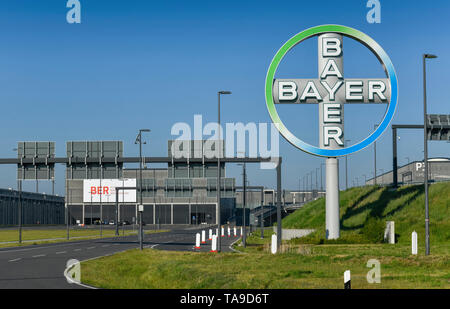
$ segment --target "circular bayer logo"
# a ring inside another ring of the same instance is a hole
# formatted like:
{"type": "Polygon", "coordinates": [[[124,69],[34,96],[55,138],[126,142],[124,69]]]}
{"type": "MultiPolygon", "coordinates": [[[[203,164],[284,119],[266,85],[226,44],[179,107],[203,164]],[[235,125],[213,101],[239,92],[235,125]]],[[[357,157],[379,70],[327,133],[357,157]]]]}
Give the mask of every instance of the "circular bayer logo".
{"type": "Polygon", "coordinates": [[[321,25],[303,31],[288,40],[279,50],[274,57],[267,73],[265,88],[266,103],[271,119],[283,137],[294,146],[301,150],[314,155],[326,157],[335,157],[347,155],[363,149],[373,143],[387,128],[394,115],[397,104],[398,93],[398,82],[392,62],[380,45],[367,35],[355,29],[339,25],[321,25]],[[388,104],[382,121],[370,135],[358,143],[348,147],[344,147],[343,132],[343,105],[348,103],[381,104],[388,104]],[[319,70],[317,78],[305,79],[275,79],[275,73],[284,56],[296,45],[313,36],[318,36],[318,52],[319,70]],[[276,104],[304,104],[317,103],[319,107],[319,147],[313,146],[296,137],[282,122],[275,107],[276,104]],[[343,75],[343,60],[342,39],[343,35],[364,44],[380,61],[386,74],[386,78],[359,78],[345,79],[343,75]]]}

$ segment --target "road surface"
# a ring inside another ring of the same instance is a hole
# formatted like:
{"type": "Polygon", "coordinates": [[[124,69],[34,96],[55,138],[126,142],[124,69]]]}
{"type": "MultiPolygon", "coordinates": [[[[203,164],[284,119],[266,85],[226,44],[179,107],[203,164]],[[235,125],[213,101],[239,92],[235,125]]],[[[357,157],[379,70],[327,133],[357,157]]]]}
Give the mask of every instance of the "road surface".
{"type": "MultiPolygon", "coordinates": [[[[17,289],[28,289],[33,288],[45,289],[84,288],[75,284],[69,284],[64,276],[67,260],[76,259],[80,261],[113,254],[119,252],[140,247],[136,235],[122,237],[84,240],[69,242],[26,246],[0,249],[0,289],[12,288],[17,289]]],[[[210,240],[200,249],[195,249],[195,234],[202,230],[192,229],[174,230],[165,233],[145,234],[144,248],[149,248],[161,250],[194,251],[209,251],[211,247],[210,240]]],[[[238,237],[230,237],[224,236],[222,240],[222,251],[232,251],[229,247],[238,237]]],[[[208,228],[205,233],[208,237],[208,228]]]]}

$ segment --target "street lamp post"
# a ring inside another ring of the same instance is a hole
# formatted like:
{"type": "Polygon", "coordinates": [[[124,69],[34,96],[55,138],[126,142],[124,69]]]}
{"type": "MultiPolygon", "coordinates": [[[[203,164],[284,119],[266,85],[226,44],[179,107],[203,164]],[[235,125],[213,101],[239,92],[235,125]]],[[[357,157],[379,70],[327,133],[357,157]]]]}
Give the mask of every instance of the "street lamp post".
{"type": "MultiPolygon", "coordinates": [[[[348,188],[348,155],[346,155],[345,158],[345,171],[346,187],[346,191],[348,188]]],[[[352,141],[348,139],[344,141],[346,142],[345,143],[352,141]]]]}
{"type": "MultiPolygon", "coordinates": [[[[377,169],[376,164],[376,140],[374,143],[374,182],[375,186],[377,184],[376,177],[377,177],[376,174],[377,169]]],[[[375,124],[374,126],[374,130],[375,129],[379,126],[375,124]]]]}
{"type": "Polygon", "coordinates": [[[244,225],[243,232],[243,238],[242,240],[244,249],[246,246],[246,204],[246,164],[245,162],[242,164],[243,168],[243,227],[244,225]]]}
{"type": "Polygon", "coordinates": [[[317,173],[320,168],[316,168],[316,190],[318,190],[318,174],[317,173]]]}
{"type": "Polygon", "coordinates": [[[136,138],[135,144],[139,144],[139,155],[140,159],[139,168],[139,196],[140,196],[139,200],[140,202],[138,211],[139,217],[139,236],[140,250],[143,250],[143,227],[142,223],[143,209],[142,187],[142,156],[142,132],[150,132],[150,130],[148,129],[140,129],[138,134],[136,138]]]}
{"type": "Polygon", "coordinates": [[[323,171],[322,167],[325,166],[325,163],[321,163],[320,170],[321,168],[321,190],[323,193],[323,171]]]}
{"type": "Polygon", "coordinates": [[[308,179],[308,175],[305,175],[305,181],[306,179],[305,188],[305,203],[306,201],[306,191],[309,190],[308,179]]]}
{"type": "Polygon", "coordinates": [[[426,59],[430,59],[437,58],[437,55],[427,54],[423,54],[423,99],[424,121],[424,175],[425,197],[425,234],[426,255],[430,255],[429,222],[429,206],[428,185],[428,160],[427,129],[427,109],[426,86],[426,59]]]}
{"type": "Polygon", "coordinates": [[[220,96],[223,95],[231,94],[231,91],[218,91],[218,134],[218,138],[216,147],[217,155],[217,203],[216,216],[219,234],[217,238],[217,251],[221,253],[221,234],[220,236],[221,230],[221,202],[220,200],[221,186],[220,182],[221,178],[221,167],[220,160],[221,152],[220,139],[221,135],[220,114],[220,96]]]}

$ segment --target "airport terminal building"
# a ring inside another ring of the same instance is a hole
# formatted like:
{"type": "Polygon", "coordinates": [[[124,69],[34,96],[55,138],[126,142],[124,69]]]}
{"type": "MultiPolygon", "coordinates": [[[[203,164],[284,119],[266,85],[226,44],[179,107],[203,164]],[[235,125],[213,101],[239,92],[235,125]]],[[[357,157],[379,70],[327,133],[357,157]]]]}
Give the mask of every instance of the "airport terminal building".
{"type": "MultiPolygon", "coordinates": [[[[206,159],[203,149],[205,141],[189,141],[189,155],[184,162],[174,161],[167,164],[167,168],[142,168],[142,202],[144,206],[143,221],[147,224],[216,224],[217,198],[217,160],[206,159]],[[190,162],[189,157],[198,157],[199,154],[202,158],[201,163],[195,162],[190,162]]],[[[96,164],[72,163],[67,166],[66,202],[69,209],[72,224],[91,224],[101,219],[105,222],[115,221],[116,213],[115,186],[140,187],[140,176],[139,169],[133,168],[128,169],[119,164],[96,164]]],[[[67,156],[77,162],[86,157],[108,157],[123,156],[122,142],[112,141],[103,142],[67,142],[67,156]]],[[[235,179],[226,177],[225,163],[221,163],[222,184],[221,199],[221,220],[223,224],[228,221],[235,215],[235,179]]],[[[119,194],[118,212],[119,222],[124,221],[135,223],[138,218],[137,214],[140,197],[139,190],[122,190],[119,194]]],[[[172,148],[173,141],[168,141],[168,157],[173,158],[179,158],[177,151],[185,151],[186,143],[178,145],[175,152],[172,148]]]]}
{"type": "MultiPolygon", "coordinates": [[[[127,221],[131,224],[137,223],[139,205],[141,204],[140,183],[140,170],[134,165],[132,169],[123,165],[139,162],[139,158],[123,156],[123,141],[68,141],[66,145],[66,158],[55,159],[55,142],[18,142],[17,183],[27,180],[36,180],[36,192],[38,180],[54,180],[54,163],[63,163],[65,167],[65,197],[25,192],[10,190],[0,190],[0,225],[15,225],[18,221],[18,206],[21,199],[23,207],[22,222],[26,224],[64,224],[68,216],[70,225],[83,225],[116,223],[116,212],[119,222],[127,221]]],[[[217,157],[215,153],[215,142],[196,140],[194,141],[168,141],[167,157],[148,158],[159,163],[157,168],[148,168],[143,159],[142,178],[142,186],[143,222],[148,225],[174,225],[217,224],[217,157]]],[[[236,180],[226,176],[225,162],[221,162],[221,224],[242,220],[243,194],[243,186],[236,186],[236,180]]],[[[246,186],[246,207],[249,212],[267,211],[270,218],[276,207],[277,199],[276,190],[259,186],[246,186]]],[[[321,196],[324,192],[282,190],[281,202],[282,206],[298,205],[321,196]]]]}

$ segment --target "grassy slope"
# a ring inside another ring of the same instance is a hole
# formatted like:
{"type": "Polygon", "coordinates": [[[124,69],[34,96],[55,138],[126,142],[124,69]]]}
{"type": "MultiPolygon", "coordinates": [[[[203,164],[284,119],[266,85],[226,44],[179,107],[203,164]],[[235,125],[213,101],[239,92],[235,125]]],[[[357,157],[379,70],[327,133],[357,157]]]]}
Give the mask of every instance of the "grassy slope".
{"type": "MultiPolygon", "coordinates": [[[[374,186],[369,186],[354,188],[341,192],[340,200],[341,235],[344,242],[364,242],[360,237],[360,232],[367,219],[375,216],[379,217],[384,221],[395,221],[395,233],[400,244],[409,244],[411,237],[411,232],[415,230],[418,234],[420,244],[424,242],[425,219],[424,208],[424,189],[422,184],[417,186],[405,186],[395,190],[384,187],[374,186]]],[[[450,183],[438,183],[430,186],[429,194],[430,224],[430,235],[433,244],[450,244],[450,183]]],[[[321,198],[308,204],[303,208],[284,218],[283,223],[283,228],[313,228],[318,230],[308,239],[325,239],[325,199],[321,198]]]]}

